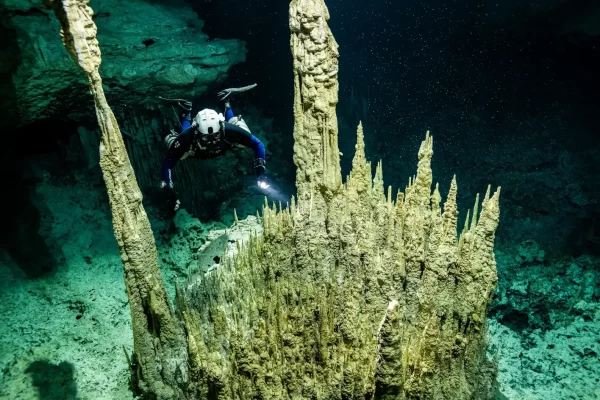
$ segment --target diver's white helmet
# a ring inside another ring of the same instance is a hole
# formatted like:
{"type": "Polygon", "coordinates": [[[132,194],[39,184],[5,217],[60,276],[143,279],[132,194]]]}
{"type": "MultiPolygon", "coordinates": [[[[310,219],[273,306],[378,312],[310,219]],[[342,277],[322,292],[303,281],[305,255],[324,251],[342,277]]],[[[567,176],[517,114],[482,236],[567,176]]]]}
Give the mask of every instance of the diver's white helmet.
{"type": "Polygon", "coordinates": [[[214,110],[210,109],[204,109],[198,113],[194,119],[194,121],[198,127],[198,130],[203,134],[210,134],[218,132],[221,128],[221,125],[224,120],[224,114],[218,113],[214,110]]]}

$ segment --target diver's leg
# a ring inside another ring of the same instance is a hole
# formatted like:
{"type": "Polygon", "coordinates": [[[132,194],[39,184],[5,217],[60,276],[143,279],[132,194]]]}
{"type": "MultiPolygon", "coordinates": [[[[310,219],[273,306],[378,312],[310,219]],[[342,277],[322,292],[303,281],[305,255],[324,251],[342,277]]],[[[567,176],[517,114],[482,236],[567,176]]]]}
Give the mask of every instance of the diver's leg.
{"type": "Polygon", "coordinates": [[[182,132],[189,128],[191,125],[191,124],[190,120],[186,119],[184,119],[181,124],[181,131],[179,132],[182,132]]]}
{"type": "Polygon", "coordinates": [[[183,116],[183,120],[181,122],[181,127],[180,132],[182,132],[189,128],[191,125],[191,113],[189,112],[183,116]]]}
{"type": "Polygon", "coordinates": [[[235,117],[235,116],[230,105],[229,101],[226,101],[225,104],[225,121],[229,121],[228,122],[233,118],[235,117]]]}

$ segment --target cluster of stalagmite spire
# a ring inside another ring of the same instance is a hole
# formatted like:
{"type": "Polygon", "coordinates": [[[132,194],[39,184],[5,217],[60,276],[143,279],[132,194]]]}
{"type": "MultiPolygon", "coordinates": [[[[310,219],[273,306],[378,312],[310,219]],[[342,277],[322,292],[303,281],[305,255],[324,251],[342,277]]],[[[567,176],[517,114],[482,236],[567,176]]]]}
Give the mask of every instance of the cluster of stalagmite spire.
{"type": "Polygon", "coordinates": [[[363,130],[360,125],[351,175],[342,184],[337,141],[338,47],[327,24],[329,13],[323,0],[292,0],[290,7],[291,48],[294,60],[295,98],[294,161],[297,167],[298,197],[285,206],[265,203],[262,219],[264,233],[239,246],[238,254],[208,274],[194,274],[177,293],[175,314],[169,307],[158,268],[154,243],[139,191],[116,122],[104,98],[99,74],[100,53],[87,0],[51,2],[62,24],[65,44],[88,75],[102,131],[101,163],[110,198],[117,241],[123,257],[134,331],[135,381],[140,393],[150,398],[168,399],[211,398],[233,399],[262,398],[299,399],[306,398],[491,399],[495,388],[496,364],[486,358],[486,313],[497,279],[493,247],[499,215],[499,192],[486,194],[480,206],[478,200],[458,239],[457,183],[454,178],[442,209],[438,187],[433,188],[431,164],[434,143],[428,132],[419,150],[417,172],[404,191],[392,196],[391,188],[384,189],[381,162],[377,166],[374,177],[365,156],[363,130]]]}

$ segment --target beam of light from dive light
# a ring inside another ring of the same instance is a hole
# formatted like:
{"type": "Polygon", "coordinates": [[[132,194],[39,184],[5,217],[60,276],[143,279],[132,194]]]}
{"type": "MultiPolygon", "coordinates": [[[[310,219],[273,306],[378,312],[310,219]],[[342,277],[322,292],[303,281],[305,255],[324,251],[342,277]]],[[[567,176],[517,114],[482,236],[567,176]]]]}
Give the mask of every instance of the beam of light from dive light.
{"type": "Polygon", "coordinates": [[[266,189],[270,187],[270,186],[267,182],[263,181],[259,181],[258,184],[258,186],[262,189],[266,189]]]}
{"type": "Polygon", "coordinates": [[[290,195],[282,193],[280,189],[277,185],[272,182],[266,181],[259,181],[256,186],[266,195],[269,200],[279,201],[285,204],[289,201],[290,195]],[[262,182],[265,185],[261,185],[262,182]]]}

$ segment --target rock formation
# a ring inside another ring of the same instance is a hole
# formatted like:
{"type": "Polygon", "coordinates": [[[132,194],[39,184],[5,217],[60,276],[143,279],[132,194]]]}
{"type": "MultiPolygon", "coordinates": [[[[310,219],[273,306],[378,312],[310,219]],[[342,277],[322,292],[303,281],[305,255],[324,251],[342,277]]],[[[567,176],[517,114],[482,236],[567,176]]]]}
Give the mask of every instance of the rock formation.
{"type": "Polygon", "coordinates": [[[497,279],[493,247],[499,216],[499,192],[490,197],[489,188],[481,205],[477,201],[471,219],[467,216],[463,232],[457,241],[456,180],[442,209],[438,187],[432,191],[432,139],[428,134],[420,149],[417,174],[393,202],[391,189],[384,190],[380,164],[372,181],[370,164],[365,160],[362,127],[359,126],[353,169],[344,185],[340,176],[335,109],[337,102],[338,47],[327,25],[328,9],[322,0],[292,0],[290,8],[291,47],[294,59],[295,93],[295,161],[297,168],[298,201],[286,207],[265,205],[263,217],[264,235],[252,239],[229,263],[206,275],[193,276],[176,297],[186,327],[192,397],[249,398],[253,397],[310,398],[485,399],[494,397],[496,364],[486,358],[487,336],[486,313],[497,279]]]}
{"type": "Polygon", "coordinates": [[[588,255],[555,259],[548,257],[535,241],[531,240],[520,244],[517,253],[496,250],[499,266],[499,283],[494,302],[490,309],[490,327],[491,337],[490,350],[499,360],[499,388],[508,399],[527,398],[569,398],[594,399],[600,395],[600,388],[597,381],[600,368],[600,290],[600,258],[588,255]]]}
{"type": "Polygon", "coordinates": [[[479,209],[479,200],[457,241],[456,180],[452,184],[442,212],[440,191],[432,188],[433,141],[428,133],[420,148],[417,174],[393,202],[391,189],[384,190],[381,163],[372,181],[370,164],[365,159],[362,125],[359,130],[352,172],[344,184],[340,174],[336,119],[338,58],[337,45],[328,26],[329,12],[323,0],[292,0],[290,7],[291,48],[294,59],[295,95],[295,160],[297,171],[298,200],[285,207],[265,204],[262,220],[264,232],[243,245],[231,259],[214,271],[192,275],[184,287],[177,290],[178,315],[185,326],[185,347],[179,327],[170,310],[157,264],[153,238],[117,124],[104,97],[99,73],[100,53],[87,0],[51,2],[62,25],[65,45],[88,75],[102,132],[101,163],[113,211],[114,231],[122,254],[134,328],[136,381],[142,394],[149,398],[309,398],[490,399],[495,389],[496,363],[486,358],[487,336],[486,313],[497,279],[493,247],[499,217],[498,192],[490,197],[489,188],[479,209]]]}
{"type": "MultiPolygon", "coordinates": [[[[244,61],[246,51],[244,43],[237,40],[211,40],[201,31],[203,24],[182,0],[165,3],[145,1],[127,2],[112,0],[98,0],[93,3],[95,13],[92,17],[98,28],[98,37],[102,46],[104,61],[100,70],[104,80],[104,88],[116,115],[128,117],[132,110],[156,109],[159,104],[157,97],[197,97],[224,81],[231,66],[244,61]]],[[[0,54],[0,61],[11,74],[10,78],[14,88],[19,127],[42,119],[66,116],[73,120],[85,123],[93,106],[89,98],[86,82],[71,61],[55,33],[58,27],[40,0],[10,0],[0,5],[0,17],[7,39],[10,34],[14,35],[14,48],[0,54]]]]}
{"type": "Polygon", "coordinates": [[[135,384],[146,394],[151,394],[156,398],[167,399],[181,397],[179,385],[187,381],[187,364],[185,360],[185,349],[182,332],[171,310],[158,265],[157,251],[149,221],[142,204],[142,195],[133,172],[117,122],[106,100],[99,71],[101,54],[96,37],[96,26],[92,19],[93,12],[88,5],[88,0],[61,1],[47,0],[46,4],[53,9],[61,25],[61,34],[65,46],[75,61],[87,76],[90,90],[93,96],[99,126],[102,132],[100,147],[100,163],[111,206],[114,232],[125,269],[125,281],[131,310],[134,342],[134,355],[132,366],[135,384]]]}

